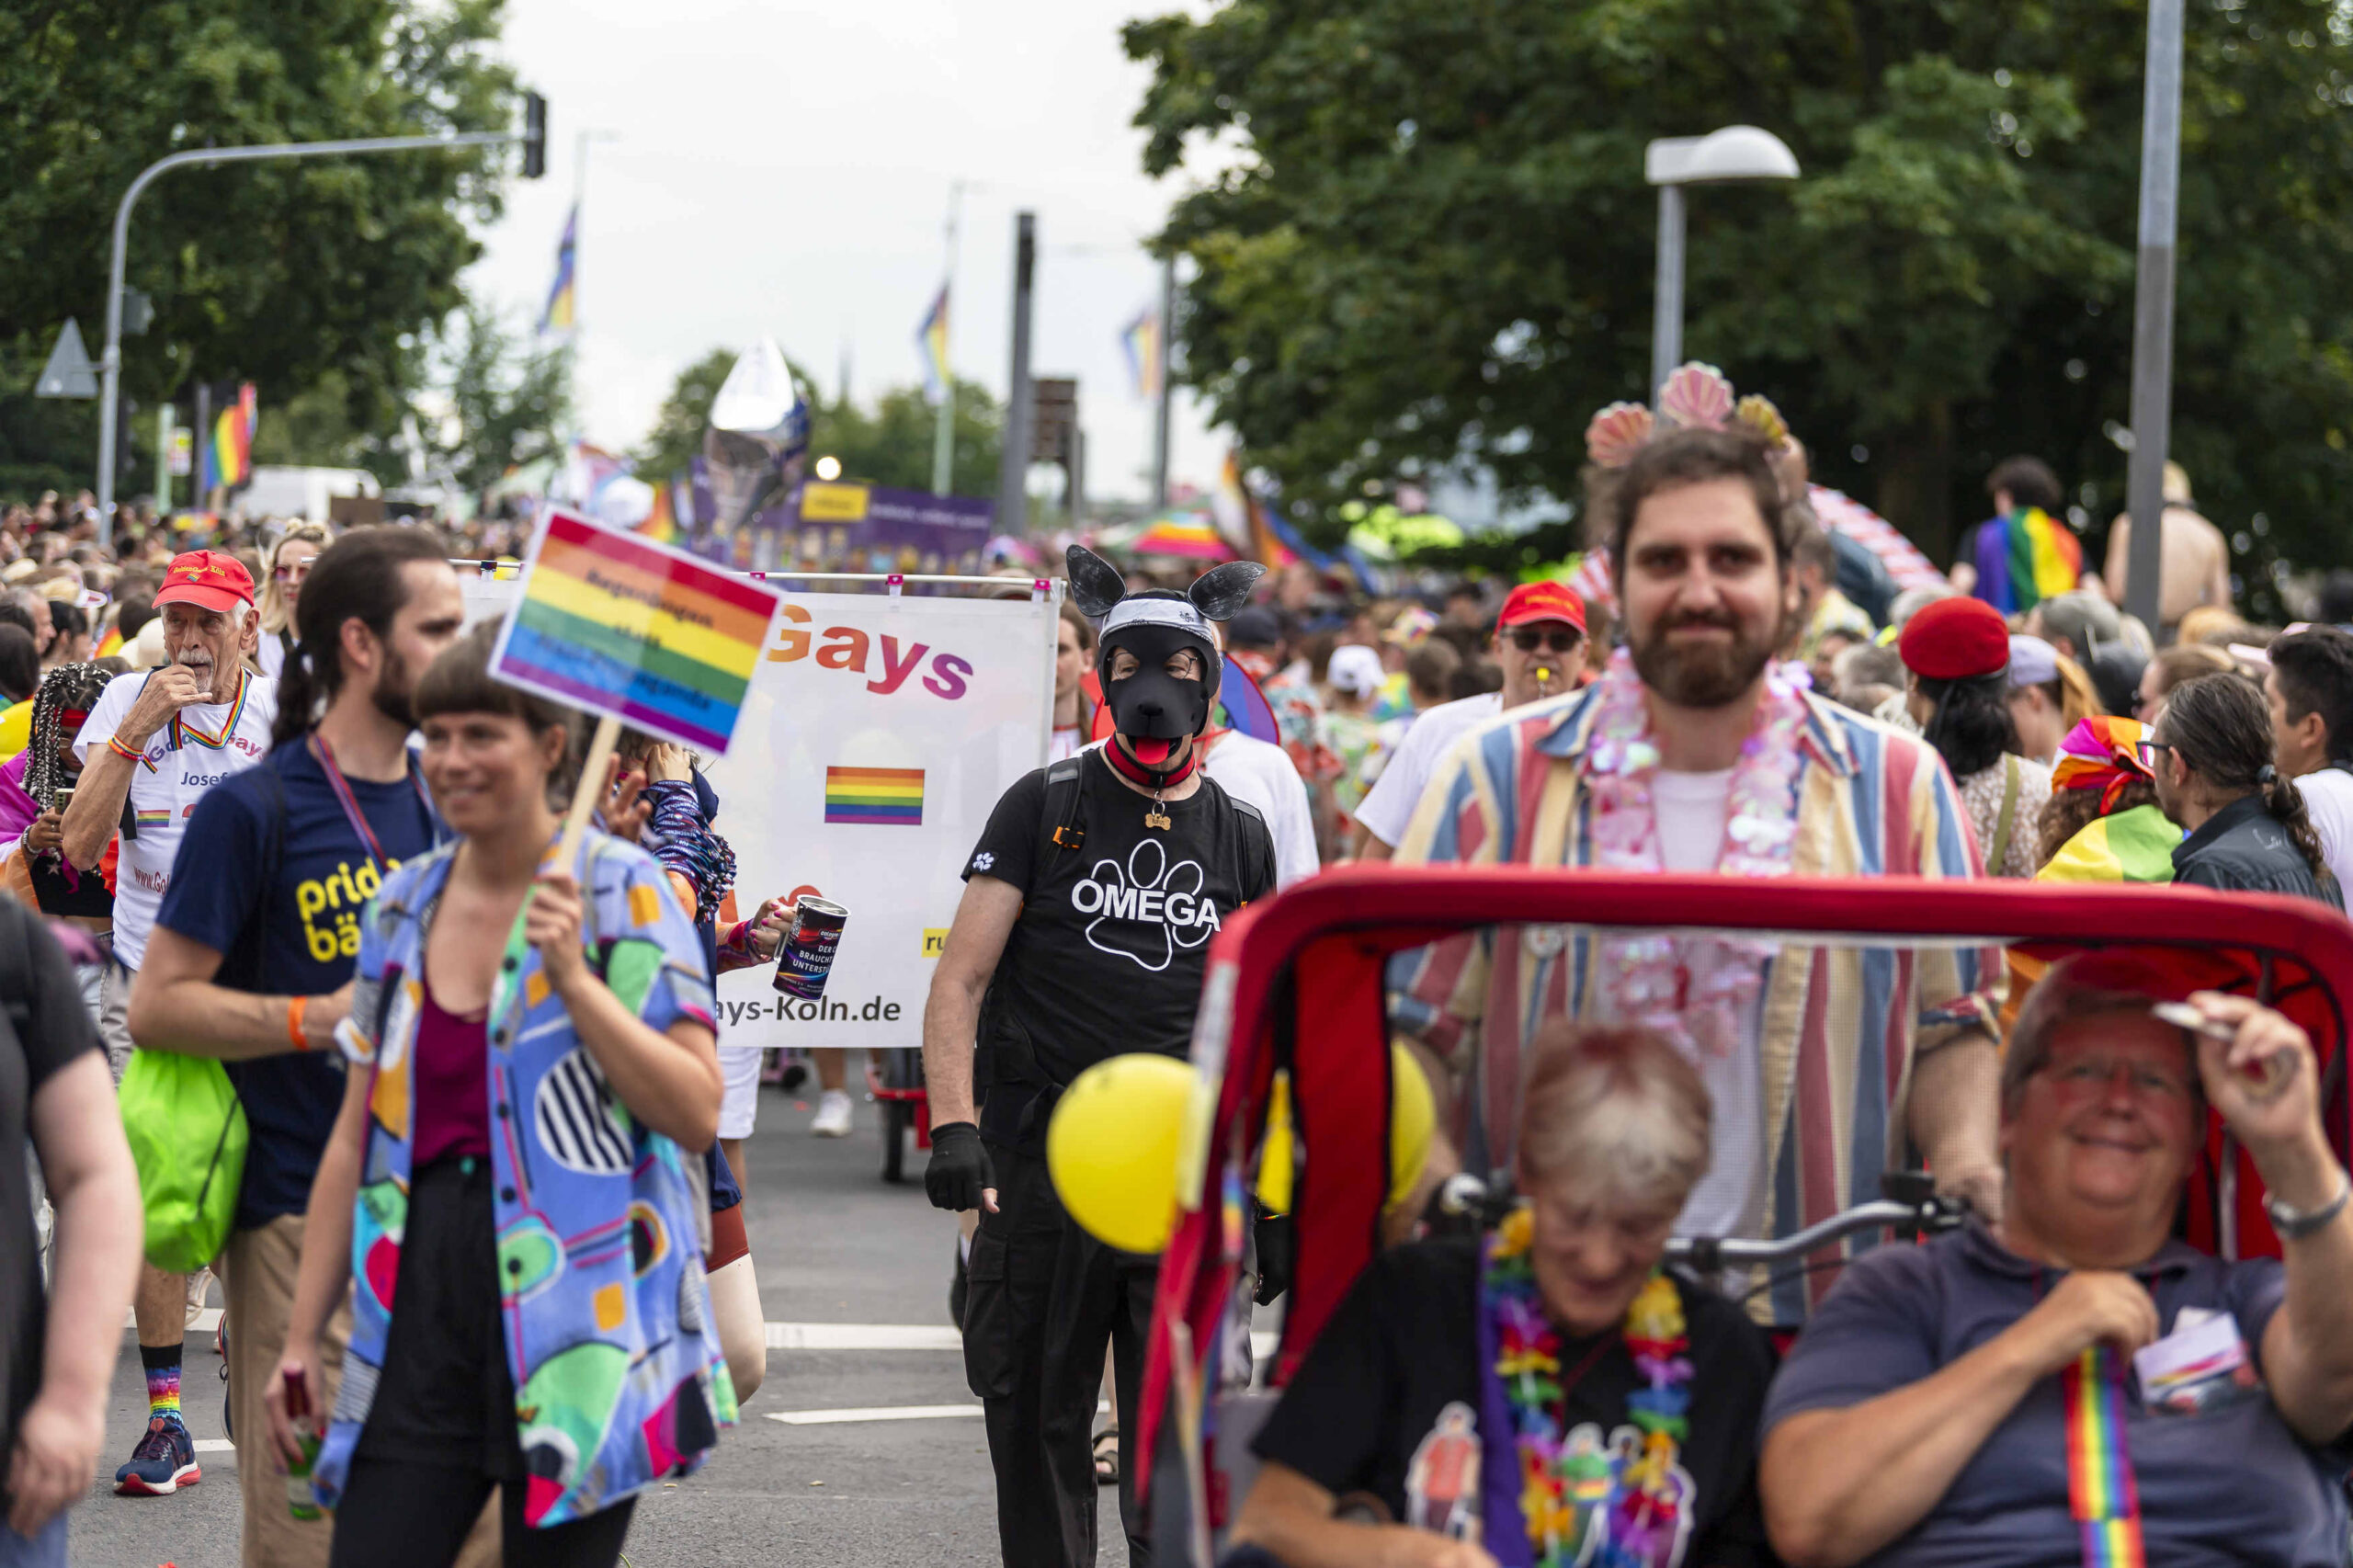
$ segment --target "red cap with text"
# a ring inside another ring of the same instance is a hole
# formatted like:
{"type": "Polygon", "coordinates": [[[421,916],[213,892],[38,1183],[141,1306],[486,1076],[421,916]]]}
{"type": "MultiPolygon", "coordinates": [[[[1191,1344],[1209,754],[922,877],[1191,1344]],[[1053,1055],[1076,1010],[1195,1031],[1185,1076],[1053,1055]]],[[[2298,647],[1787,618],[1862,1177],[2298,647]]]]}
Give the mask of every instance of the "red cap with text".
{"type": "Polygon", "coordinates": [[[241,602],[249,606],[254,602],[254,581],[244,565],[231,553],[210,550],[196,550],[173,558],[163,584],[153,596],[153,603],[156,610],[173,603],[188,603],[210,611],[225,613],[241,602]]]}
{"type": "Polygon", "coordinates": [[[1580,597],[1563,584],[1550,579],[1518,585],[1510,592],[1497,619],[1499,630],[1545,620],[1565,621],[1582,632],[1586,631],[1586,609],[1580,597]]]}

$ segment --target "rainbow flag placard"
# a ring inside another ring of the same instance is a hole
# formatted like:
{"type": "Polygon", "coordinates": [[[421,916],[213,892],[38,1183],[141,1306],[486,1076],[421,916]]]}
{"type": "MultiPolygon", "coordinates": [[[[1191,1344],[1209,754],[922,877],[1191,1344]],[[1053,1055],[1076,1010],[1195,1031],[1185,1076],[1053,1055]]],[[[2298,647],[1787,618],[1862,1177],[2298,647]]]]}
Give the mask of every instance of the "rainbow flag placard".
{"type": "Polygon", "coordinates": [[[921,826],[925,772],[918,769],[829,767],[826,770],[824,822],[829,824],[921,826]]]}
{"type": "Polygon", "coordinates": [[[605,528],[571,512],[551,508],[544,514],[525,562],[517,597],[501,630],[490,669],[496,677],[590,712],[611,715],[646,733],[714,755],[727,751],[757,660],[768,641],[781,594],[638,535],[605,528]]]}

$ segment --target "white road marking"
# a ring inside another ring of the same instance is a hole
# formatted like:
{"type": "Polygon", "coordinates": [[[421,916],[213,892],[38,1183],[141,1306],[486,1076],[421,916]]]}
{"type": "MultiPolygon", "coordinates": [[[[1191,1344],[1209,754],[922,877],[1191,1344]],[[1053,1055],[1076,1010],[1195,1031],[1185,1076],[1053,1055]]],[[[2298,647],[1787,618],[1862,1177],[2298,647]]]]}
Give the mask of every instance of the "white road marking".
{"type": "Polygon", "coordinates": [[[192,1439],[194,1450],[199,1453],[212,1452],[233,1452],[236,1445],[228,1438],[192,1439]]]}
{"type": "MultiPolygon", "coordinates": [[[[962,1348],[961,1334],[952,1326],[920,1324],[865,1324],[833,1323],[768,1322],[766,1325],[766,1346],[771,1350],[956,1351],[962,1348]]],[[[1253,1357],[1262,1361],[1273,1356],[1278,1341],[1274,1333],[1257,1332],[1252,1335],[1253,1357]]]]}
{"type": "Polygon", "coordinates": [[[984,1414],[980,1404],[943,1404],[894,1407],[877,1407],[767,1413],[765,1418],[790,1426],[811,1426],[889,1421],[976,1417],[984,1414]]]}
{"type": "Polygon", "coordinates": [[[766,1324],[766,1346],[771,1350],[961,1350],[961,1332],[954,1327],[922,1324],[850,1324],[770,1322],[766,1324]]]}

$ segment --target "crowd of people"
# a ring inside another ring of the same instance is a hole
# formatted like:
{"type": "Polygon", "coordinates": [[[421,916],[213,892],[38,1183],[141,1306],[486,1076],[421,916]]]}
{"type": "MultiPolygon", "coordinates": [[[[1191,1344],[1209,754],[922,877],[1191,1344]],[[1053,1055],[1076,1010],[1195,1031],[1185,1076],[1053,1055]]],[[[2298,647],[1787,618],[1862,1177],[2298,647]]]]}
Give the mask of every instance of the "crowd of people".
{"type": "MultiPolygon", "coordinates": [[[[608,778],[582,779],[575,716],[494,679],[449,561],[516,546],[511,520],[454,540],[424,527],[124,523],[108,550],[85,506],[47,499],[0,517],[0,977],[17,1054],[0,1069],[0,1130],[38,1157],[0,1162],[0,1396],[10,1455],[0,1568],[63,1562],[66,1509],[91,1483],[120,1321],[131,1312],[151,1408],[116,1489],[167,1496],[202,1474],[180,1407],[186,1338],[216,1273],[247,1566],[618,1562],[638,1491],[700,1462],[764,1375],[765,1340],[740,1203],[762,1055],[717,1038],[715,975],[775,957],[788,909],[771,897],[741,915],[717,797],[686,752],[634,734],[608,778]],[[234,1128],[244,1152],[215,1246],[178,1272],[156,1264],[157,1170],[204,1175],[234,1128]],[[585,789],[600,811],[569,862],[553,856],[563,811],[585,789]]],[[[2139,1551],[2320,1563],[2347,1533],[2325,1449],[2353,1424],[2349,1187],[2321,1120],[2316,1046],[2280,1014],[2117,959],[2042,965],[1996,949],[1611,937],[1576,931],[1554,972],[1475,937],[1433,942],[1392,969],[1392,1022],[1434,1090],[1438,1127],[1418,1192],[1455,1171],[1510,1172],[1524,1203],[1483,1240],[1411,1240],[1419,1199],[1282,1395],[1233,1533],[1240,1563],[2042,1563],[2111,1536],[2139,1551]],[[1761,1310],[1802,1330],[1785,1356],[1708,1282],[1661,1267],[1669,1233],[1779,1238],[1875,1187],[1873,1139],[1911,1153],[1976,1217],[1963,1232],[1779,1281],[1761,1310]],[[2213,1115],[2261,1173],[2283,1258],[2224,1264],[2176,1240],[2176,1213],[2213,1115]],[[2242,1372],[2205,1428],[2126,1409],[2127,1366],[2206,1325],[2242,1372]],[[2106,1422],[2132,1440],[2102,1490],[2069,1433],[2106,1422]],[[1870,1009],[1767,1007],[1767,989],[1790,971],[1870,1009]]],[[[1211,936],[1236,911],[1340,862],[1522,864],[1637,872],[2167,883],[2302,898],[2341,914],[2353,850],[2353,603],[2287,630],[2247,625],[2230,608],[2226,550],[2170,480],[2158,627],[2121,614],[2125,521],[2092,573],[2049,469],[2011,459],[1944,581],[1903,588],[1829,514],[1779,415],[1724,389],[1698,406],[1604,410],[1588,439],[1593,572],[1371,598],[1305,564],[1229,563],[1171,587],[1074,547],[1059,622],[1050,759],[1005,794],[972,849],[923,1021],[934,1204],[961,1216],[956,1314],[986,1431],[1007,1564],[1093,1563],[1098,1484],[1118,1483],[1131,1562],[1153,1560],[1131,1436],[1158,1269],[1078,1228],[1048,1176],[1045,1133],[1072,1080],[1113,1055],[1188,1050],[1211,936]],[[1166,895],[1112,910],[1088,878],[1143,857],[1166,895]]],[[[820,1133],[849,1129],[845,1064],[821,1052],[820,1133]]],[[[1256,1290],[1279,1297],[1286,1261],[1250,1239],[1256,1290]]]]}

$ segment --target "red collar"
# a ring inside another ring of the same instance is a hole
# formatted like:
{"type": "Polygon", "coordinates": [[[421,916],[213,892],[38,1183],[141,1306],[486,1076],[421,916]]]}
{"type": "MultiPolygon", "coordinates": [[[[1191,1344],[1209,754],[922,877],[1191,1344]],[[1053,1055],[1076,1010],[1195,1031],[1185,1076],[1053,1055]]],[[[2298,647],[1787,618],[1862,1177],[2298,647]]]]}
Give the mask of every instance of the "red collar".
{"type": "Polygon", "coordinates": [[[1149,769],[1120,747],[1116,734],[1105,741],[1103,755],[1114,770],[1126,779],[1146,790],[1163,791],[1180,783],[1191,775],[1199,766],[1199,740],[1188,748],[1184,761],[1174,770],[1160,772],[1149,769]]]}

